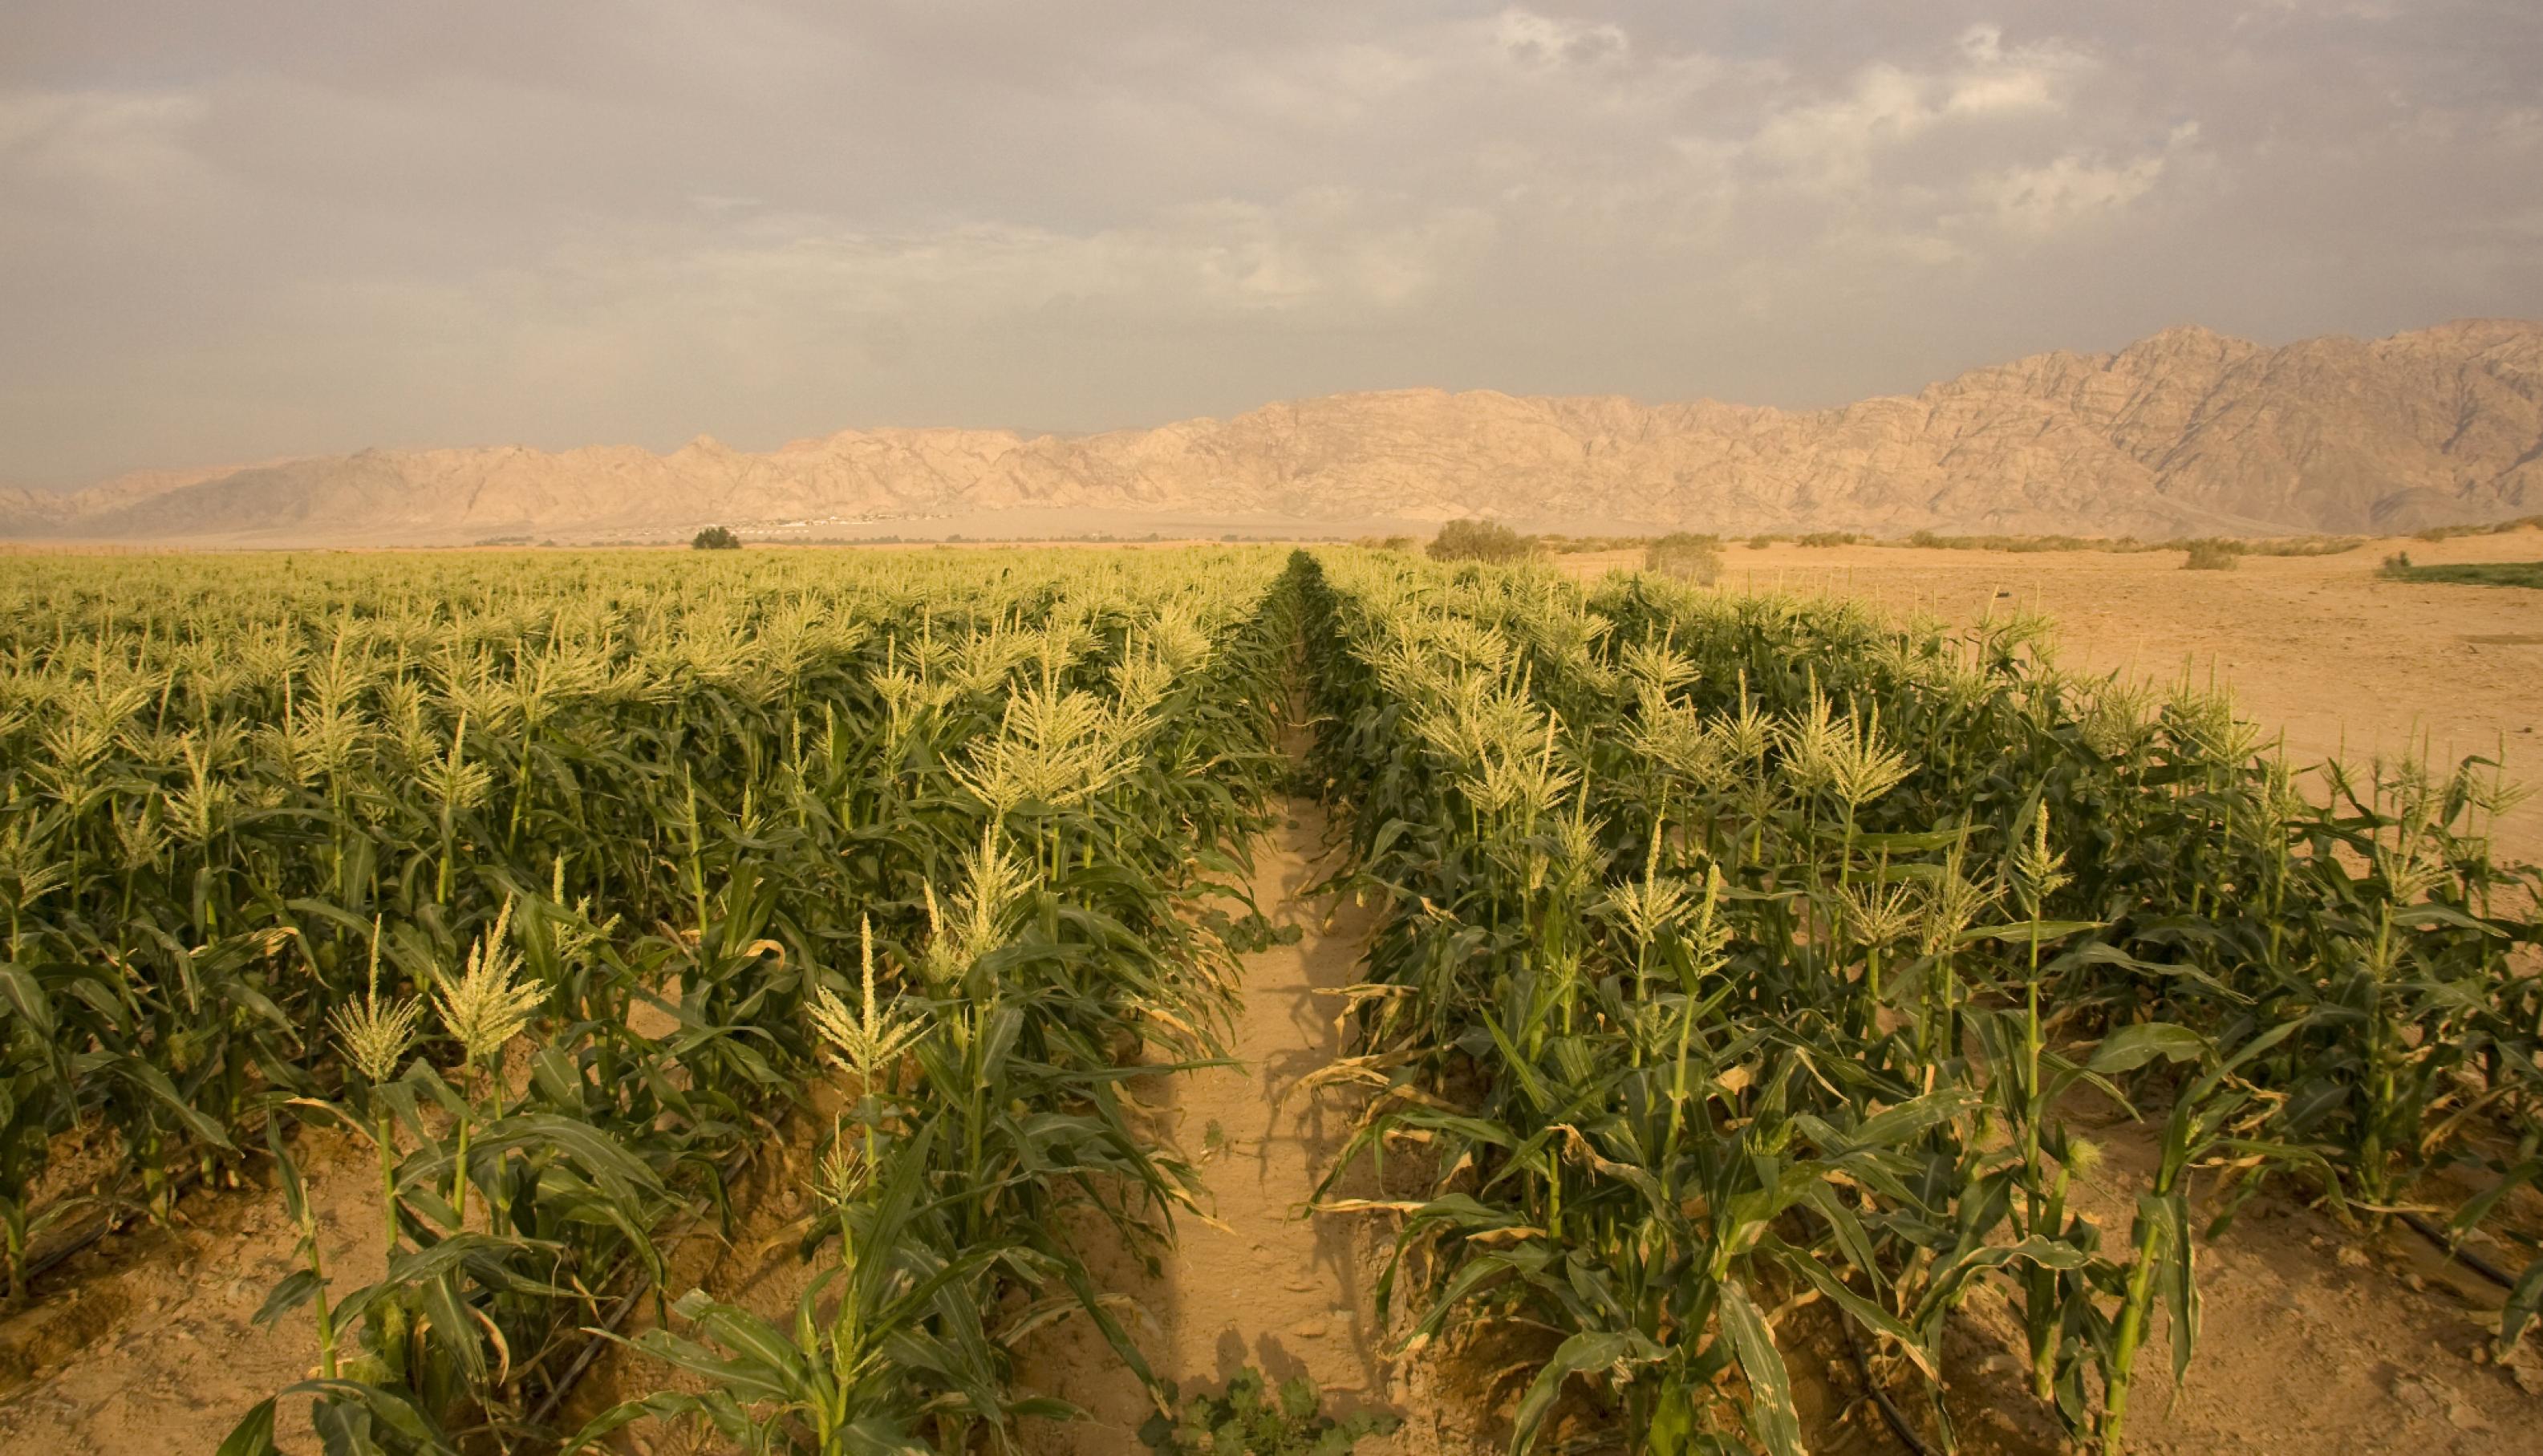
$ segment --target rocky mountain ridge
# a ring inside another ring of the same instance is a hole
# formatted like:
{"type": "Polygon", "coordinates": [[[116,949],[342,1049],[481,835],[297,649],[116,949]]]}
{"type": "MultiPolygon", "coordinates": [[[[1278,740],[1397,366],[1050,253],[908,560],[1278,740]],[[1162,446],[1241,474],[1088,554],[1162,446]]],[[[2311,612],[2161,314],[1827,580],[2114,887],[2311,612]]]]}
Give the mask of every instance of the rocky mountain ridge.
{"type": "Polygon", "coordinates": [[[77,540],[308,544],[441,544],[519,537],[587,540],[677,536],[709,522],[797,533],[943,535],[955,522],[1083,520],[1081,529],[1139,530],[1139,521],[1225,521],[1328,529],[1489,515],[1531,529],[1868,530],[2166,535],[2398,531],[2543,511],[2543,323],[2476,319],[2367,342],[2333,336],[2272,348],[2194,327],[2167,330],[2111,354],[2050,352],[1972,371],[1917,392],[1817,411],[1420,389],[1337,395],[1270,405],[1236,417],[1073,437],[955,428],[851,429],[754,454],[703,437],[664,455],[626,445],[544,451],[515,446],[362,452],[221,470],[142,472],[72,493],[0,492],[0,536],[77,540]]]}

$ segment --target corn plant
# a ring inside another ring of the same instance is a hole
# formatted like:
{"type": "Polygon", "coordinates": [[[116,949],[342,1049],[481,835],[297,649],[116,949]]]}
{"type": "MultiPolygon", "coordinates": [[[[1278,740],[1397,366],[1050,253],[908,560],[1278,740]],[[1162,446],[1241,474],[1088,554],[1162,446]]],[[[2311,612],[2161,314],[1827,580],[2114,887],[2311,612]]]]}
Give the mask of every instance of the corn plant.
{"type": "Polygon", "coordinates": [[[1326,792],[1350,811],[1355,882],[1392,904],[1356,992],[1362,1053],[1327,1079],[1368,1090],[1352,1155],[1419,1143],[1435,1180],[1426,1197],[1328,1204],[1401,1219],[1386,1294],[1419,1289],[1412,1339],[1441,1335],[1455,1312],[1561,1333],[1517,1408],[1515,1446],[1536,1440],[1575,1375],[1601,1391],[1639,1450],[1801,1444],[1765,1310],[1802,1295],[1826,1301],[1889,1370],[1919,1375],[1947,1439],[1938,1358],[1948,1321],[1979,1280],[2004,1280],[2023,1313],[2034,1393],[2081,1439],[2117,1440],[2154,1294],[2166,1290],[2180,1351],[2196,1343],[2185,1178],[2205,1162],[2231,1169],[2225,1208],[2275,1179],[2331,1201],[2391,1199],[2447,1160],[2482,1156],[2510,1188],[2533,1136],[2530,1013],[2533,872],[2492,862],[2476,830],[2506,794],[2477,763],[2439,784],[2388,768],[2368,798],[2333,764],[2316,799],[2213,692],[2186,684],[2171,701],[2056,673],[2041,623],[2008,618],[1956,639],[1931,624],[1890,625],[1852,605],[1714,593],[1649,577],[1615,577],[1588,593],[1546,572],[1428,568],[1398,557],[1331,551],[1314,563],[1308,649],[1326,792]],[[2102,1165],[2063,1119],[2073,1098],[2170,1101],[2176,1146],[2123,1254],[2073,1211],[2072,1191],[2102,1165]]]}
{"type": "MultiPolygon", "coordinates": [[[[819,1011],[859,1002],[858,953],[921,943],[929,888],[982,850],[1034,871],[1035,885],[986,974],[1008,988],[991,1008],[946,1002],[976,1038],[927,1055],[946,1081],[987,1071],[941,1139],[1019,1169],[942,1211],[967,1231],[1031,1246],[956,1280],[961,1297],[993,1309],[1022,1281],[1092,1307],[1096,1293],[1040,1223],[1097,1177],[1107,1212],[1153,1240],[1190,1194],[1189,1172],[1153,1154],[1112,1080],[1129,1047],[1162,1041],[1170,1062],[1202,1056],[1227,991],[1202,908],[1241,857],[1275,770],[1269,744],[1294,621],[1270,553],[1204,552],[1175,559],[1064,553],[664,561],[613,556],[422,559],[391,573],[354,560],[47,563],[0,587],[0,885],[13,914],[0,1016],[13,1067],[0,1128],[0,1192],[12,1278],[92,1207],[163,1216],[187,1187],[258,1180],[239,1135],[325,1116],[358,1129],[378,1154],[387,1279],[346,1291],[305,1269],[282,1305],[326,1300],[336,1367],[308,1388],[331,1448],[438,1450],[535,1439],[604,1304],[648,1290],[662,1276],[655,1237],[670,1220],[724,1215],[728,1178],[825,1068],[819,1011]],[[42,1191],[45,1161],[70,1136],[112,1150],[114,1167],[90,1202],[42,1191]]],[[[1013,1405],[1002,1393],[962,1418],[1002,1427],[1013,1405]]],[[[271,1439],[265,1407],[240,1425],[243,1450],[271,1439]]],[[[915,960],[899,958],[893,995],[925,989],[915,960]]]]}

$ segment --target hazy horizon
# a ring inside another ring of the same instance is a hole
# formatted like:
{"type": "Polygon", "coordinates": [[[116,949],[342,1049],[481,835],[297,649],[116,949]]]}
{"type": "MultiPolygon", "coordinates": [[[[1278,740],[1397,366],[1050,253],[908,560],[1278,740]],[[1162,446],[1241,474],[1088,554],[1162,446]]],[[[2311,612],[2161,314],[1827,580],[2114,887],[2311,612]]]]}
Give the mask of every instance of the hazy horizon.
{"type": "MultiPolygon", "coordinates": [[[[1290,401],[1268,400],[1217,416],[1187,416],[1172,420],[1137,421],[1086,429],[1055,429],[987,422],[933,421],[845,421],[834,427],[761,441],[739,439],[709,429],[679,440],[592,439],[546,444],[514,439],[370,441],[341,450],[286,451],[253,459],[151,462],[89,475],[37,479],[0,478],[0,487],[69,493],[135,474],[259,467],[299,459],[330,458],[373,449],[395,452],[527,448],[553,453],[584,448],[637,448],[664,456],[703,436],[741,453],[768,453],[797,441],[855,431],[954,429],[1011,433],[1029,440],[1043,437],[1079,439],[1111,433],[1131,433],[1199,420],[1224,419],[1273,405],[1319,396],[1295,396],[1290,401]]],[[[1840,408],[1874,398],[1910,397],[1953,376],[1947,376],[1823,406],[1777,406],[1767,402],[1725,399],[1719,396],[1695,396],[1674,400],[1609,394],[1601,396],[1569,395],[1573,398],[1626,398],[1641,406],[1699,401],[1802,413],[1840,408]]],[[[1457,388],[1406,383],[1331,392],[1335,395],[1381,394],[1439,389],[1451,393],[1475,392],[1516,394],[1485,383],[1457,388]]],[[[2395,332],[2409,333],[2472,321],[2470,317],[2435,321],[2395,332]]],[[[2104,348],[2065,350],[2077,353],[2109,353],[2139,341],[2130,338],[2104,348]]],[[[2301,341],[2245,338],[2245,342],[2271,347],[2301,341]]],[[[1531,392],[1529,398],[1567,398],[1547,392],[1531,392]]],[[[2003,359],[1970,366],[1979,369],[2016,360],[2003,359]]],[[[2165,328],[2201,326],[2188,320],[2165,328]]]]}
{"type": "Polygon", "coordinates": [[[2197,324],[2270,345],[2328,333],[2375,337],[2474,316],[2543,316],[2543,10],[2511,3],[1885,6],[1320,4],[1229,13],[1126,1],[1062,10],[970,4],[511,6],[472,2],[402,14],[268,0],[211,10],[160,0],[112,9],[26,0],[0,20],[0,481],[60,489],[116,474],[382,447],[629,444],[664,451],[701,432],[750,450],[850,427],[944,425],[1087,435],[1359,389],[1429,387],[1819,408],[1893,393],[2044,349],[2108,350],[2171,325],[2197,324]]]}

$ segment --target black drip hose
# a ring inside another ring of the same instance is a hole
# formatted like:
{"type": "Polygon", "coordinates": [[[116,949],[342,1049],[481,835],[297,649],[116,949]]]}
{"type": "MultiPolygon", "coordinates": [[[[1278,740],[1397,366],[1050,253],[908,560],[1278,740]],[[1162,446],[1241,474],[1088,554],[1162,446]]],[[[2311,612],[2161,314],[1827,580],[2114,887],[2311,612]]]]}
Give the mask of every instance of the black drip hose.
{"type": "Polygon", "coordinates": [[[2397,1214],[2401,1220],[2435,1246],[2451,1260],[2459,1263],[2477,1274],[2503,1288],[2514,1289],[2516,1279],[2474,1252],[2459,1247],[2451,1237],[2420,1214],[2406,1210],[2397,1214]]]}
{"type": "MultiPolygon", "coordinates": [[[[140,1212],[126,1207],[112,1207],[87,1222],[84,1229],[54,1242],[51,1246],[30,1257],[21,1272],[21,1285],[31,1287],[35,1280],[142,1216],[140,1212]]],[[[172,1216],[176,1201],[204,1180],[199,1167],[190,1167],[170,1179],[167,1194],[172,1216]]],[[[133,1185],[126,1183],[127,1195],[133,1185]]]]}
{"type": "Polygon", "coordinates": [[[1901,1412],[1873,1377],[1851,1322],[1839,1317],[1839,1323],[1851,1361],[1866,1394],[1875,1406],[1891,1434],[1911,1456],[1932,1456],[1930,1448],[1925,1445],[1901,1412]]]}
{"type": "MultiPolygon", "coordinates": [[[[129,1209],[112,1209],[91,1221],[86,1229],[61,1240],[27,1262],[20,1278],[25,1285],[126,1226],[137,1215],[129,1209]]],[[[607,1339],[595,1338],[586,1341],[532,1416],[532,1424],[544,1424],[558,1410],[606,1345],[607,1339]]],[[[641,1280],[622,1295],[595,1330],[614,1336],[648,1291],[641,1280]]],[[[170,1181],[169,1195],[172,1202],[204,1179],[198,1166],[187,1169],[170,1181]]],[[[683,1241],[704,1215],[706,1206],[693,1203],[678,1231],[668,1241],[673,1246],[683,1241]]],[[[739,1172],[753,1149],[746,1148],[737,1153],[721,1172],[728,1182],[739,1172]]]]}
{"type": "MultiPolygon", "coordinates": [[[[590,1336],[529,1418],[533,1425],[544,1426],[562,1407],[578,1382],[587,1371],[649,1290],[644,1280],[639,1279],[627,1289],[597,1327],[586,1327],[590,1336]]],[[[704,1201],[693,1202],[678,1227],[665,1238],[656,1237],[656,1246],[668,1253],[677,1249],[704,1218],[710,1206],[704,1201]]],[[[728,1187],[739,1176],[759,1148],[747,1141],[719,1167],[719,1177],[728,1187]]]]}
{"type": "MultiPolygon", "coordinates": [[[[1855,1370],[1864,1389],[1894,1438],[1913,1456],[1931,1456],[1931,1451],[1916,1433],[1900,1410],[1873,1378],[1851,1322],[1838,1320],[1855,1370]]],[[[2513,1288],[2517,1280],[2476,1253],[2460,1247],[2440,1229],[2420,1214],[2405,1210],[2398,1217],[2449,1257],[2485,1279],[2504,1288],[2513,1288]]]]}
{"type": "MultiPolygon", "coordinates": [[[[129,1205],[131,1194],[141,1185],[138,1176],[125,1176],[115,1203],[86,1222],[86,1227],[56,1241],[39,1253],[31,1253],[21,1271],[22,1292],[31,1292],[34,1280],[145,1215],[129,1205]]],[[[191,1160],[169,1179],[165,1196],[172,1216],[178,1200],[207,1179],[200,1159],[212,1150],[204,1144],[190,1142],[178,1155],[191,1160]]],[[[243,1162],[259,1154],[259,1147],[250,1139],[271,1121],[270,1113],[252,1127],[240,1126],[231,1149],[243,1162]]]]}

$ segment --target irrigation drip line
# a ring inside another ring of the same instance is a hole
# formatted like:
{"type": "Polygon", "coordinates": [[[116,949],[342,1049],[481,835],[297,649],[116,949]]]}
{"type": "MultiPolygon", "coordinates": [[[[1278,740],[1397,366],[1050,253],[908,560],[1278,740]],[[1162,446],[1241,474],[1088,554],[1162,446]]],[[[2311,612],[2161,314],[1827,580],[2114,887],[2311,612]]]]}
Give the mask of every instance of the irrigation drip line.
{"type": "MultiPolygon", "coordinates": [[[[586,1329],[591,1336],[551,1387],[547,1396],[531,1414],[530,1425],[543,1428],[598,1357],[601,1350],[649,1291],[641,1278],[624,1292],[599,1325],[586,1329]]],[[[675,1229],[671,1229],[667,1240],[656,1237],[656,1245],[665,1249],[677,1249],[707,1213],[711,1201],[703,1198],[692,1201],[675,1229]]],[[[719,1167],[719,1176],[728,1187],[758,1150],[758,1144],[746,1143],[719,1167]]],[[[621,1269],[622,1273],[637,1262],[632,1254],[621,1269]]]]}
{"type": "Polygon", "coordinates": [[[1911,1456],[1933,1456],[1931,1452],[1887,1393],[1874,1378],[1851,1322],[1840,1319],[1839,1324],[1852,1364],[1865,1391],[1892,1435],[1911,1456]]]}
{"type": "MultiPolygon", "coordinates": [[[[126,1225],[134,1215],[130,1210],[115,1209],[97,1218],[82,1231],[56,1242],[54,1246],[29,1258],[20,1275],[23,1285],[32,1286],[35,1280],[126,1225]]],[[[193,1183],[199,1180],[199,1173],[191,1173],[171,1182],[170,1194],[172,1200],[190,1189],[193,1183]]]]}
{"type": "MultiPolygon", "coordinates": [[[[88,1223],[84,1230],[62,1238],[51,1247],[28,1258],[21,1274],[22,1285],[32,1286],[34,1280],[110,1236],[148,1216],[147,1211],[130,1205],[130,1195],[138,1187],[138,1179],[127,1178],[111,1206],[88,1223]]],[[[198,1162],[171,1177],[165,1190],[172,1219],[177,1201],[206,1178],[198,1162]]]]}
{"type": "MultiPolygon", "coordinates": [[[[589,1327],[595,1337],[585,1341],[531,1417],[533,1426],[544,1426],[595,1361],[607,1341],[602,1336],[615,1334],[648,1292],[642,1281],[625,1290],[597,1327],[589,1327]]],[[[143,1216],[142,1210],[117,1205],[93,1220],[85,1230],[68,1237],[28,1261],[20,1277],[26,1285],[143,1216]]],[[[676,1225],[664,1225],[669,1237],[663,1247],[675,1247],[692,1233],[712,1205],[708,1199],[692,1200],[676,1225]]],[[[171,1204],[207,1178],[198,1163],[172,1178],[167,1191],[171,1204]]],[[[754,1144],[737,1149],[719,1169],[720,1176],[728,1186],[759,1149],[754,1144]]],[[[632,1254],[612,1276],[613,1280],[629,1271],[637,1262],[632,1254]]]]}
{"type": "MultiPolygon", "coordinates": [[[[127,1175],[111,1204],[87,1224],[83,1231],[66,1236],[41,1253],[29,1256],[21,1274],[22,1284],[28,1286],[38,1277],[148,1214],[146,1210],[133,1205],[131,1195],[142,1183],[138,1175],[127,1175]]],[[[214,1150],[211,1145],[192,1141],[178,1154],[189,1162],[169,1179],[166,1193],[167,1203],[172,1219],[178,1199],[209,1178],[201,1159],[214,1150]]],[[[261,1151],[254,1139],[274,1116],[270,1111],[252,1126],[241,1124],[230,1147],[241,1167],[261,1151]]],[[[295,1121],[285,1123],[286,1135],[296,1135],[299,1124],[295,1121]]]]}
{"type": "Polygon", "coordinates": [[[2450,1260],[2459,1263],[2477,1274],[2503,1288],[2513,1290],[2517,1282],[2515,1277],[2501,1269],[2476,1253],[2464,1248],[2422,1215],[2406,1210],[2398,1214],[2402,1221],[2447,1255],[2450,1260]]]}

